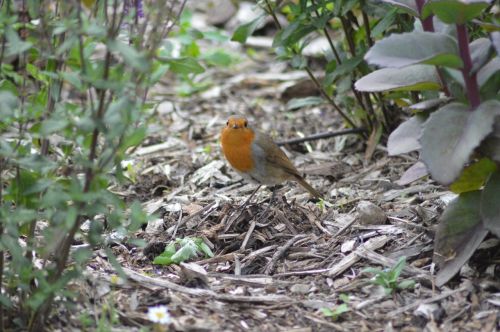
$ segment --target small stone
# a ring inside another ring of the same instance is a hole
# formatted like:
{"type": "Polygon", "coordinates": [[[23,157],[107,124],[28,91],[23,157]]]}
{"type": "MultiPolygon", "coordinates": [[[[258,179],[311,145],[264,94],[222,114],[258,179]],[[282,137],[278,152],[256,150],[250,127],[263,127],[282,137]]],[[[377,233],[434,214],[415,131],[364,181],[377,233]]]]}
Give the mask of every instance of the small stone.
{"type": "Polygon", "coordinates": [[[420,304],[415,310],[413,314],[424,318],[428,321],[431,320],[435,320],[440,306],[434,303],[429,303],[431,304],[420,304]]]}
{"type": "Polygon", "coordinates": [[[151,220],[150,220],[147,225],[145,231],[148,234],[157,234],[163,231],[164,229],[164,222],[162,218],[157,219],[151,220]]]}
{"type": "Polygon", "coordinates": [[[311,286],[307,284],[296,284],[292,286],[291,286],[290,290],[292,293],[299,294],[306,294],[310,292],[311,286]]]}
{"type": "Polygon", "coordinates": [[[384,224],[387,218],[384,212],[381,208],[374,204],[368,201],[361,201],[357,206],[357,219],[360,224],[365,225],[369,225],[384,224]]]}

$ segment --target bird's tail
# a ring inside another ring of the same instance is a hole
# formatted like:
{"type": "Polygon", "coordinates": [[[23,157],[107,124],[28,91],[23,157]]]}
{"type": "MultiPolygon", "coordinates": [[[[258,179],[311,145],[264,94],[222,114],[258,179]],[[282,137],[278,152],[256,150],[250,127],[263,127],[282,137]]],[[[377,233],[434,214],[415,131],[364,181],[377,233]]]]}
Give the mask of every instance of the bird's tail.
{"type": "Polygon", "coordinates": [[[310,194],[319,199],[321,198],[322,200],[323,196],[315,189],[299,175],[295,175],[295,178],[298,183],[307,190],[310,194]]]}

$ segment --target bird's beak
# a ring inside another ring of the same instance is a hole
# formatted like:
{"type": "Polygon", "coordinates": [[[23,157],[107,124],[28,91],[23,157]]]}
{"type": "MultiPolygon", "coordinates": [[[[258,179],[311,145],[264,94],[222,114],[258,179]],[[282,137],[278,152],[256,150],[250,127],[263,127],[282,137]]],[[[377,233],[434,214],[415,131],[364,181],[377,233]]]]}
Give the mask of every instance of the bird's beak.
{"type": "Polygon", "coordinates": [[[236,125],[235,123],[233,126],[233,129],[237,129],[238,127],[237,123],[236,125]]]}

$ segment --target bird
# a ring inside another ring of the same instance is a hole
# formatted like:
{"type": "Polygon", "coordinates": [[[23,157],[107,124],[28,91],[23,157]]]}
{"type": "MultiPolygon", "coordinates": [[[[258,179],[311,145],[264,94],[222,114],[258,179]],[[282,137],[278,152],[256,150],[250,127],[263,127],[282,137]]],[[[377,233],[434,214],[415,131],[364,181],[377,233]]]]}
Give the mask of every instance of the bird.
{"type": "Polygon", "coordinates": [[[253,129],[248,123],[247,118],[240,116],[231,116],[228,120],[225,127],[221,130],[221,145],[224,156],[232,167],[245,179],[260,184],[251,196],[263,185],[271,186],[283,183],[288,180],[293,180],[297,182],[313,196],[316,198],[322,198],[322,195],[315,189],[303,178],[284,152],[273,140],[270,136],[266,134],[253,129]]]}

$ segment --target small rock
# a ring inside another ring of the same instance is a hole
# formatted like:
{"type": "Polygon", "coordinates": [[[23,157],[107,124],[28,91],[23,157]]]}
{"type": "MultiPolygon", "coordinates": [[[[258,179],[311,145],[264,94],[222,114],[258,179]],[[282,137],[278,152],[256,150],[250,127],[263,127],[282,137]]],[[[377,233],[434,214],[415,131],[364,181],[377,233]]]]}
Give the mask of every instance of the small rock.
{"type": "Polygon", "coordinates": [[[440,308],[439,304],[431,303],[429,304],[422,304],[417,307],[413,313],[414,315],[424,317],[427,321],[431,320],[435,320],[439,319],[440,313],[439,314],[440,308]]]}
{"type": "Polygon", "coordinates": [[[228,21],[237,13],[237,9],[234,2],[230,0],[212,0],[208,1],[200,2],[206,4],[206,19],[208,24],[218,26],[222,26],[228,21]]]}
{"type": "Polygon", "coordinates": [[[357,206],[357,219],[360,224],[365,225],[384,224],[387,218],[384,212],[381,208],[374,204],[368,201],[361,201],[357,206]]]}
{"type": "Polygon", "coordinates": [[[347,253],[352,251],[356,243],[356,239],[352,239],[354,240],[349,240],[345,242],[341,245],[341,252],[343,253],[347,253]]]}
{"type": "Polygon", "coordinates": [[[307,284],[299,284],[301,283],[291,286],[290,290],[292,293],[299,294],[306,294],[310,292],[311,286],[307,284]]]}
{"type": "Polygon", "coordinates": [[[151,220],[150,220],[147,225],[145,231],[148,234],[157,234],[163,231],[164,229],[164,222],[162,218],[157,219],[151,220]]]}

